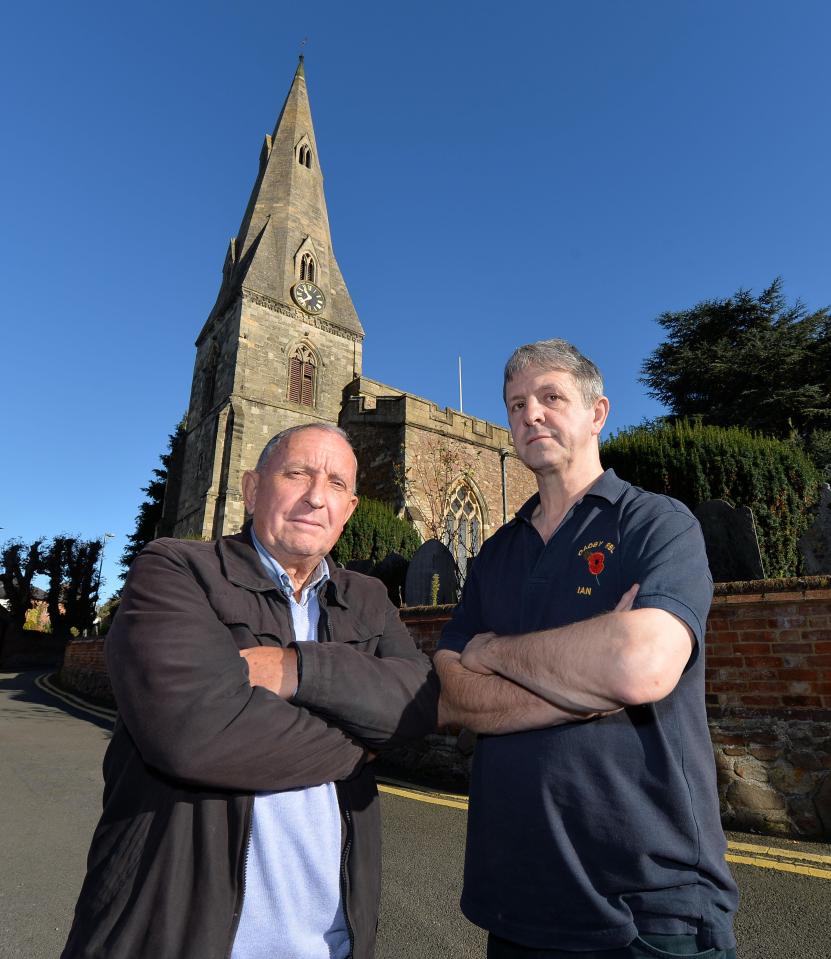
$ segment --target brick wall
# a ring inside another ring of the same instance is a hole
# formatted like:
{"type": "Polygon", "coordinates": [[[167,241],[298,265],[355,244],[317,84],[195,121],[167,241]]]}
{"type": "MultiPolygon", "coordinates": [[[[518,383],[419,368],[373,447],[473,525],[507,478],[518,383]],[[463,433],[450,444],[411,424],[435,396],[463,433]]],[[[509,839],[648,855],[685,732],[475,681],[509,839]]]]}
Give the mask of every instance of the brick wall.
{"type": "MultiPolygon", "coordinates": [[[[445,788],[452,786],[465,790],[469,781],[474,737],[469,732],[461,735],[436,733],[419,742],[409,744],[385,756],[385,769],[391,766],[391,771],[404,777],[408,774],[415,774],[429,782],[433,780],[445,788]]],[[[431,656],[435,651],[444,625],[448,620],[454,607],[450,605],[406,607],[398,610],[416,645],[421,651],[431,656]]]]}
{"type": "Polygon", "coordinates": [[[431,656],[435,651],[444,625],[449,619],[453,609],[453,605],[442,605],[433,607],[426,606],[416,607],[404,607],[399,610],[400,615],[416,645],[420,650],[431,656]]]}
{"type": "MultiPolygon", "coordinates": [[[[708,717],[717,769],[723,822],[726,826],[774,834],[831,839],[831,578],[813,577],[806,579],[717,584],[707,630],[705,683],[708,717]]],[[[401,616],[420,648],[432,654],[451,607],[437,607],[434,612],[424,608],[402,609],[401,616]]]]}
{"type": "Polygon", "coordinates": [[[59,682],[63,687],[76,692],[97,702],[111,706],[115,705],[111,686],[107,672],[103,647],[103,638],[81,638],[70,641],[67,645],[62,666],[59,675],[59,682]]]}
{"type": "Polygon", "coordinates": [[[766,709],[770,713],[803,714],[809,719],[831,710],[831,588],[823,588],[824,578],[816,577],[811,589],[806,581],[783,581],[790,589],[779,588],[781,581],[771,581],[777,589],[738,595],[727,590],[734,584],[719,584],[708,621],[707,640],[707,701],[712,716],[728,715],[736,708],[766,709]]]}
{"type": "Polygon", "coordinates": [[[707,708],[719,780],[719,791],[723,818],[727,825],[767,833],[831,839],[831,581],[828,576],[743,584],[718,584],[708,624],[706,687],[707,708]]]}
{"type": "MultiPolygon", "coordinates": [[[[805,579],[717,585],[707,633],[706,699],[718,776],[722,815],[726,826],[774,834],[831,840],[831,580],[828,576],[805,579]]],[[[399,768],[464,782],[470,758],[456,749],[456,737],[437,735],[392,757],[399,768]]],[[[68,644],[61,677],[63,684],[105,702],[111,695],[100,640],[74,640],[68,644]]],[[[403,608],[400,614],[419,648],[432,655],[452,606],[403,608]]]]}

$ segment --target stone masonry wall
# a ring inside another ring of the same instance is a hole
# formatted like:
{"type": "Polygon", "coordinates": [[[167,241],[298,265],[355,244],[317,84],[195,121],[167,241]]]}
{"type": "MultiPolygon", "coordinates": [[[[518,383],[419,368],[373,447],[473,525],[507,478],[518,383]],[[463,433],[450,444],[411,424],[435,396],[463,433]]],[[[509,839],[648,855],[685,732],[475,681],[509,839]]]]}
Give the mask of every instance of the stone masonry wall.
{"type": "MultiPolygon", "coordinates": [[[[708,717],[718,775],[722,817],[726,826],[763,833],[831,840],[831,581],[828,576],[803,579],[717,585],[705,639],[706,657],[705,687],[708,717]]],[[[437,607],[431,616],[425,609],[401,609],[401,616],[420,648],[432,655],[451,607],[437,607]]],[[[466,760],[460,753],[449,766],[455,775],[466,760]]],[[[429,769],[429,758],[420,760],[422,766],[429,769]]]]}
{"type": "Polygon", "coordinates": [[[439,503],[442,482],[429,484],[430,467],[441,448],[449,449],[461,472],[468,472],[475,492],[483,509],[484,539],[503,523],[501,450],[505,450],[508,511],[509,518],[536,489],[535,479],[514,454],[509,432],[500,426],[448,408],[441,409],[429,401],[362,377],[353,381],[345,391],[340,423],[347,431],[355,444],[361,469],[358,485],[368,494],[395,501],[397,492],[396,469],[405,471],[408,478],[407,507],[422,535],[429,539],[430,534],[425,521],[435,509],[443,514],[443,504],[439,503]]]}
{"type": "Polygon", "coordinates": [[[718,584],[708,623],[706,689],[708,714],[718,773],[723,819],[729,826],[767,833],[831,839],[831,582],[827,576],[744,584],[718,584]]]}
{"type": "Polygon", "coordinates": [[[67,645],[62,666],[58,674],[59,683],[65,688],[97,702],[111,706],[115,705],[112,688],[107,671],[104,655],[104,638],[78,639],[70,640],[67,645]]]}
{"type": "Polygon", "coordinates": [[[189,418],[190,427],[185,450],[178,519],[173,535],[197,535],[207,538],[238,531],[245,519],[240,480],[244,471],[253,467],[265,443],[279,430],[309,422],[337,423],[343,390],[360,370],[362,337],[259,294],[244,289],[241,301],[228,314],[230,318],[221,328],[223,349],[215,390],[215,405],[209,414],[202,418],[198,359],[189,418]],[[314,407],[289,400],[289,360],[300,344],[311,350],[316,359],[314,407]],[[226,352],[234,362],[225,361],[226,352]]]}
{"type": "MultiPolygon", "coordinates": [[[[831,840],[831,578],[813,577],[808,579],[717,585],[706,637],[706,696],[709,723],[718,775],[722,816],[726,826],[772,834],[831,840]]],[[[392,756],[395,767],[464,785],[469,769],[469,756],[456,747],[456,737],[437,734],[392,756]]],[[[61,675],[63,685],[107,702],[109,686],[102,652],[103,640],[76,640],[69,642],[61,675]]],[[[452,606],[403,608],[400,613],[419,649],[432,656],[452,606]]]]}

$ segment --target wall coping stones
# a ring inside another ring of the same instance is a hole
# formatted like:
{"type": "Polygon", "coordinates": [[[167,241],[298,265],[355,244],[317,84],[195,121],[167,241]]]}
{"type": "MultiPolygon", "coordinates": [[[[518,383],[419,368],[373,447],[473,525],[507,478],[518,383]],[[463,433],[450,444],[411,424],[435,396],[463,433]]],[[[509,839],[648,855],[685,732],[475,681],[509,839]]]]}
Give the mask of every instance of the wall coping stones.
{"type": "Polygon", "coordinates": [[[823,599],[831,597],[831,576],[825,575],[715,583],[713,605],[726,602],[749,602],[782,601],[789,599],[801,599],[811,592],[811,599],[823,599]],[[828,595],[816,595],[818,591],[828,595]]]}

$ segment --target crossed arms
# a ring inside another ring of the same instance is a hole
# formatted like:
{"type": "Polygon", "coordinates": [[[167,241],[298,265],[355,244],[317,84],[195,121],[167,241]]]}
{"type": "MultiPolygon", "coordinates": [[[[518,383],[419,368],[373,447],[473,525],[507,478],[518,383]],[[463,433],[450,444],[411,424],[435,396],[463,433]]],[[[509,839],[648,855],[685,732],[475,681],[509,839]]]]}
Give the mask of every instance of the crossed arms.
{"type": "Polygon", "coordinates": [[[296,788],[349,778],[357,773],[373,752],[395,742],[402,733],[411,738],[429,732],[435,723],[436,681],[424,656],[418,653],[394,611],[382,619],[375,656],[342,643],[322,643],[302,680],[316,699],[282,698],[249,671],[230,627],[219,621],[202,584],[205,575],[216,576],[206,552],[169,540],[156,540],[133,563],[119,614],[106,642],[105,651],[121,720],[145,763],[167,777],[197,787],[249,791],[269,791],[296,788]]]}
{"type": "Polygon", "coordinates": [[[461,653],[439,649],[434,660],[442,685],[439,713],[439,725],[463,726],[475,732],[497,734],[523,731],[582,720],[617,711],[626,706],[658,701],[668,695],[676,685],[690,657],[694,642],[692,631],[680,618],[660,608],[631,609],[638,589],[637,584],[624,594],[614,611],[598,617],[559,628],[513,636],[480,633],[472,638],[461,653]]]}

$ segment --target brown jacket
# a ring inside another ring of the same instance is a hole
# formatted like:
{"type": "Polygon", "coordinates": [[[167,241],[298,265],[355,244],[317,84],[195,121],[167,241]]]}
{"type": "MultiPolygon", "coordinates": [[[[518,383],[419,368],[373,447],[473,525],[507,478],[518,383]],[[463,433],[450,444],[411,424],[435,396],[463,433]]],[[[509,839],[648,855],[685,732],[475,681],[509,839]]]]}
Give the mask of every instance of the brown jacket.
{"type": "Polygon", "coordinates": [[[435,729],[438,683],[427,658],[416,649],[380,581],[332,567],[320,597],[319,643],[298,644],[302,671],[299,691],[290,703],[248,682],[247,665],[237,650],[258,645],[287,645],[294,641],[289,603],[265,572],[246,532],[212,543],[155,540],[133,561],[119,612],[104,648],[120,715],[104,761],[104,810],[89,852],[88,869],[62,959],[226,959],[230,954],[244,893],[244,862],[249,836],[254,793],[336,782],[343,820],[342,893],[355,959],[373,956],[380,885],[380,825],[374,776],[366,765],[367,749],[377,753],[435,729]]]}

